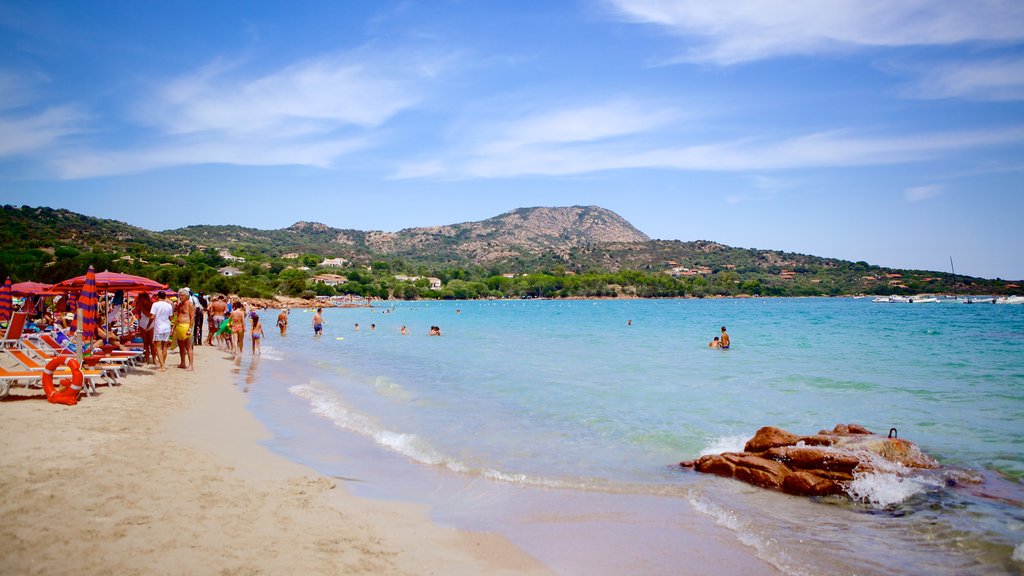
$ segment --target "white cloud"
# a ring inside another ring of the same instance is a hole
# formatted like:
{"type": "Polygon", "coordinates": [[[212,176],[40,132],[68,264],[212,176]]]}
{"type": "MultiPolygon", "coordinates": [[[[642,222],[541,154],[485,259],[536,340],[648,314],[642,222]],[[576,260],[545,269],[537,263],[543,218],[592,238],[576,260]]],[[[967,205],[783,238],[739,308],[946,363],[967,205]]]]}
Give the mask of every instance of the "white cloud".
{"type": "Polygon", "coordinates": [[[152,130],[135,147],[118,149],[69,149],[53,155],[53,161],[61,178],[74,179],[141,172],[162,167],[217,163],[252,166],[295,165],[328,168],[345,155],[378,143],[382,126],[423,99],[429,82],[451,61],[441,57],[436,66],[427,66],[422,58],[406,58],[361,53],[308,60],[255,76],[246,72],[246,62],[216,61],[192,73],[164,84],[138,109],[134,119],[152,130]]]}
{"type": "MultiPolygon", "coordinates": [[[[565,176],[620,169],[662,169],[696,171],[732,171],[741,172],[898,164],[932,160],[955,152],[1024,141],[1024,125],[996,130],[931,133],[897,136],[866,136],[847,131],[836,131],[806,134],[780,139],[760,138],[705,142],[681,146],[661,145],[635,139],[579,142],[561,142],[549,139],[514,148],[484,146],[432,160],[430,176],[442,178],[495,178],[531,175],[565,176]]],[[[403,170],[394,176],[418,177],[414,170],[403,170]]],[[[507,127],[503,126],[497,132],[508,133],[507,127]]],[[[533,123],[526,119],[524,126],[533,123]]]]}
{"type": "Polygon", "coordinates": [[[267,133],[297,135],[329,132],[348,125],[369,128],[378,126],[419,101],[419,91],[410,70],[378,68],[367,62],[358,62],[343,57],[318,59],[293,65],[256,78],[235,78],[231,67],[215,64],[171,83],[158,94],[158,100],[144,111],[149,121],[173,133],[212,131],[235,134],[267,133]]]}
{"type": "Polygon", "coordinates": [[[49,108],[39,113],[22,116],[9,115],[0,116],[0,157],[29,153],[49,148],[56,144],[64,137],[81,132],[85,116],[79,109],[73,106],[60,106],[49,108]]]}
{"type": "Polygon", "coordinates": [[[975,60],[940,63],[905,67],[917,77],[914,82],[902,91],[903,96],[922,99],[934,99],[957,98],[986,101],[1015,101],[1024,100],[1024,57],[994,59],[986,61],[975,60]]]}
{"type": "Polygon", "coordinates": [[[932,198],[942,193],[942,188],[935,185],[927,185],[925,186],[921,186],[909,188],[904,191],[906,199],[911,202],[916,202],[932,198]]]}
{"type": "Polygon", "coordinates": [[[543,113],[512,123],[503,131],[499,130],[490,149],[503,151],[543,144],[598,141],[645,132],[661,127],[675,119],[677,115],[673,110],[646,106],[624,100],[589,106],[543,113]]]}
{"type": "Polygon", "coordinates": [[[1024,40],[1024,2],[1012,0],[986,0],[967,2],[959,0],[837,0],[741,0],[714,2],[702,0],[607,0],[615,11],[629,21],[659,25],[686,38],[688,51],[679,57],[679,61],[686,61],[728,65],[781,56],[827,53],[867,47],[888,47],[946,45],[970,42],[1003,42],[1024,40]]]}

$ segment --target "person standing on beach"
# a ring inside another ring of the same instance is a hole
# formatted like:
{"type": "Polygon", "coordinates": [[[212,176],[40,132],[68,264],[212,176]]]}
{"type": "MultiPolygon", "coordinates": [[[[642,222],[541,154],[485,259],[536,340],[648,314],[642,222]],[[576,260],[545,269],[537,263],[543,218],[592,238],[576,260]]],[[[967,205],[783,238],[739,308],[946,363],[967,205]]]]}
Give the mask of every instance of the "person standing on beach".
{"type": "Polygon", "coordinates": [[[200,293],[194,293],[192,296],[192,302],[195,312],[195,316],[193,328],[193,346],[202,345],[203,341],[204,312],[206,308],[207,304],[206,298],[200,293]]]}
{"type": "Polygon", "coordinates": [[[134,312],[138,319],[138,324],[143,344],[144,363],[156,363],[153,339],[154,322],[153,315],[151,311],[153,303],[149,293],[143,292],[135,299],[134,308],[134,312]]]}
{"type": "Polygon", "coordinates": [[[261,355],[261,340],[264,335],[264,333],[260,318],[254,311],[251,317],[252,326],[251,327],[252,350],[254,355],[261,355]]]}
{"type": "MultiPolygon", "coordinates": [[[[225,319],[227,312],[227,303],[222,295],[218,295],[209,305],[208,314],[210,314],[212,319],[211,329],[207,344],[211,344],[215,334],[225,319]]],[[[223,335],[220,338],[227,340],[223,335]]]]}
{"type": "Polygon", "coordinates": [[[286,333],[288,322],[288,308],[284,308],[278,316],[277,323],[280,331],[280,335],[284,336],[286,333]]]}
{"type": "Polygon", "coordinates": [[[722,326],[721,329],[720,349],[730,349],[730,338],[726,330],[726,326],[722,326]]]}
{"type": "Polygon", "coordinates": [[[180,298],[176,310],[176,324],[174,330],[174,337],[178,344],[180,359],[179,368],[186,369],[190,371],[194,370],[194,358],[192,346],[192,333],[195,317],[195,310],[188,289],[184,288],[179,291],[180,298]]]}
{"type": "Polygon", "coordinates": [[[233,353],[240,355],[244,349],[244,340],[245,330],[244,326],[245,318],[245,312],[244,307],[241,301],[236,300],[232,307],[232,311],[230,316],[231,324],[231,332],[234,338],[234,346],[233,353]]]}
{"type": "Polygon", "coordinates": [[[322,333],[322,328],[324,322],[322,316],[322,308],[318,307],[314,315],[312,320],[312,324],[314,331],[314,336],[320,336],[322,333]]]}
{"type": "Polygon", "coordinates": [[[158,367],[159,371],[166,371],[166,366],[167,347],[171,334],[171,326],[170,319],[173,313],[173,308],[170,303],[165,300],[166,296],[164,292],[160,291],[157,295],[158,301],[152,304],[151,311],[153,318],[153,322],[154,360],[158,367]]]}

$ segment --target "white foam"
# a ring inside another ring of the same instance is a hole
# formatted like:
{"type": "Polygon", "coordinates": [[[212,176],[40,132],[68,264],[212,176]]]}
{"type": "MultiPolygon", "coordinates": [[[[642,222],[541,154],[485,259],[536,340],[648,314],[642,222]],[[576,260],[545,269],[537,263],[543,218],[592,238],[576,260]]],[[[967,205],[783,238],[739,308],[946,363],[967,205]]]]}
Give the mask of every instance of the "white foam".
{"type": "Polygon", "coordinates": [[[714,441],[700,452],[700,456],[720,454],[726,452],[742,452],[749,435],[732,435],[720,437],[714,441]]]}
{"type": "Polygon", "coordinates": [[[761,537],[756,533],[754,528],[740,518],[736,512],[725,508],[695,493],[691,493],[688,500],[692,508],[701,513],[712,518],[719,525],[726,528],[735,534],[741,543],[754,549],[758,556],[784,573],[796,576],[810,576],[807,572],[794,566],[783,549],[773,544],[775,539],[761,537]]]}
{"type": "Polygon", "coordinates": [[[296,385],[289,388],[290,392],[309,401],[312,408],[312,412],[329,420],[339,427],[371,438],[379,445],[423,464],[434,466],[443,466],[455,472],[465,472],[469,469],[461,463],[448,458],[428,445],[423,439],[414,434],[396,432],[379,428],[372,420],[347,408],[340,399],[332,397],[327,393],[309,385],[296,385]]]}
{"type": "Polygon", "coordinates": [[[937,486],[936,482],[919,477],[901,475],[889,472],[878,472],[874,473],[855,474],[853,481],[847,486],[846,491],[852,499],[865,503],[877,508],[884,508],[902,502],[915,495],[937,486]]]}
{"type": "Polygon", "coordinates": [[[1024,542],[1020,543],[1014,549],[1013,553],[1012,558],[1015,562],[1020,562],[1024,563],[1024,542]]]}

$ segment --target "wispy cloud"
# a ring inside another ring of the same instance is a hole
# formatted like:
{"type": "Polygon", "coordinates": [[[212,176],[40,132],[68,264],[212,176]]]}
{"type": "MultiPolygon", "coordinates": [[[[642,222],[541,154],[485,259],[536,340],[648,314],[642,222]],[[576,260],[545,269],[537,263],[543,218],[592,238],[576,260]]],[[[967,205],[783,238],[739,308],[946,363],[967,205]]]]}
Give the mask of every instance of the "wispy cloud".
{"type": "Polygon", "coordinates": [[[531,128],[547,125],[538,118],[571,118],[577,116],[567,111],[525,119],[516,127],[504,122],[496,126],[479,126],[474,140],[495,142],[487,145],[463,148],[446,156],[424,159],[397,171],[392,178],[434,177],[439,178],[497,178],[530,175],[566,176],[610,170],[639,168],[696,171],[731,171],[740,172],[898,164],[931,160],[957,152],[1024,141],[1024,125],[992,130],[929,133],[895,136],[872,136],[850,131],[833,131],[795,135],[787,138],[748,138],[699,142],[682,145],[665,144],[670,139],[677,142],[698,140],[697,135],[681,133],[656,133],[663,128],[654,123],[624,122],[621,129],[574,130],[577,124],[570,122],[566,131],[549,133],[539,129],[532,140],[525,139],[531,128]],[[626,133],[632,138],[613,138],[626,133]],[[523,137],[509,138],[510,133],[523,137]]]}
{"type": "Polygon", "coordinates": [[[935,99],[956,98],[981,101],[1015,101],[1024,100],[1024,57],[1010,57],[987,60],[970,60],[894,67],[896,70],[909,72],[915,76],[915,80],[901,91],[902,96],[921,99],[935,99]]]}
{"type": "Polygon", "coordinates": [[[911,202],[916,202],[926,200],[937,196],[942,193],[942,187],[935,185],[927,185],[925,186],[911,187],[904,191],[906,199],[911,202]]]}
{"type": "Polygon", "coordinates": [[[615,12],[630,21],[658,25],[684,37],[685,51],[677,58],[682,61],[729,65],[782,56],[832,53],[868,47],[888,47],[946,45],[970,42],[995,42],[1018,41],[1024,38],[1024,3],[995,0],[968,3],[957,0],[907,0],[896,2],[885,0],[742,0],[727,2],[707,2],[703,0],[606,0],[615,12]]]}
{"type": "Polygon", "coordinates": [[[133,119],[149,131],[140,144],[125,149],[65,149],[54,155],[55,166],[62,178],[73,179],[141,172],[156,168],[187,165],[219,163],[242,165],[300,165],[327,168],[346,155],[380,142],[380,130],[397,115],[418,105],[425,96],[431,79],[437,76],[447,61],[442,57],[429,66],[422,58],[360,53],[326,56],[295,63],[269,72],[253,75],[248,69],[248,62],[219,60],[158,87],[147,103],[136,110],[133,119]]]}
{"type": "Polygon", "coordinates": [[[56,144],[66,137],[83,131],[87,116],[80,107],[72,105],[53,105],[40,110],[32,105],[38,93],[39,76],[34,74],[19,74],[9,71],[0,71],[0,158],[25,154],[48,148],[56,144]]]}

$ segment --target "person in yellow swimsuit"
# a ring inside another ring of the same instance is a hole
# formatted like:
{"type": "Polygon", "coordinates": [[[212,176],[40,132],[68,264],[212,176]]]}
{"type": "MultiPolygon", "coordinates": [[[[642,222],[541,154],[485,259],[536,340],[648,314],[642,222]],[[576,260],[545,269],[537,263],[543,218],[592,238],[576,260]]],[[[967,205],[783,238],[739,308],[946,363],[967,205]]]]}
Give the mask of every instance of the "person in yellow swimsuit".
{"type": "Polygon", "coordinates": [[[195,315],[195,311],[188,289],[181,289],[179,293],[179,300],[175,309],[175,315],[176,323],[173,332],[173,337],[178,343],[180,358],[179,368],[186,369],[190,371],[194,369],[194,358],[192,346],[192,331],[195,315]]]}

